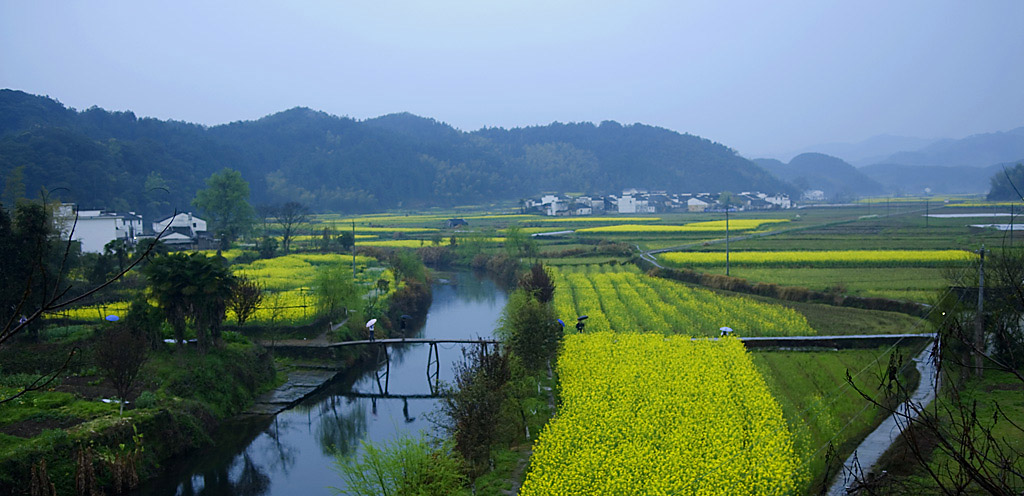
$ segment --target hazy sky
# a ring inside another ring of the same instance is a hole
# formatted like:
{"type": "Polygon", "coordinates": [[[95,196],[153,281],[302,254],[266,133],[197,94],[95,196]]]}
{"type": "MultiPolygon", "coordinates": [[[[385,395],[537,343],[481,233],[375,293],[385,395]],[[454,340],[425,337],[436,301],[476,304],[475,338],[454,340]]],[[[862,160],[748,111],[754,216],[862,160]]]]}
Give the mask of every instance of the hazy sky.
{"type": "Polygon", "coordinates": [[[210,125],[252,119],[299,105],[359,119],[403,111],[438,119],[467,131],[486,126],[510,127],[563,122],[615,120],[624,123],[641,122],[699,135],[730,146],[747,156],[759,156],[824,142],[857,141],[882,133],[922,137],[957,137],[1024,126],[1024,0],[828,1],[530,1],[347,1],[143,2],[0,0],[0,86],[50,96],[77,110],[94,106],[210,125]]]}

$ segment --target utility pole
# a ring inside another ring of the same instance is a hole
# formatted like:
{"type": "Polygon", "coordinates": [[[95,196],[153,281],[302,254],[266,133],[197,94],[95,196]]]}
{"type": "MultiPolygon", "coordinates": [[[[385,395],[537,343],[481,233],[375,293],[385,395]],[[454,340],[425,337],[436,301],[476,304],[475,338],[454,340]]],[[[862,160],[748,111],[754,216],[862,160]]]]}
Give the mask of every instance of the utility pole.
{"type": "Polygon", "coordinates": [[[355,239],[356,241],[355,234],[355,224],[354,219],[351,224],[352,228],[351,227],[352,239],[352,273],[353,281],[355,280],[356,270],[356,248],[355,239]]]}
{"type": "Polygon", "coordinates": [[[974,346],[975,348],[974,361],[975,375],[980,378],[983,373],[983,355],[985,351],[984,316],[984,268],[985,250],[983,245],[980,251],[979,276],[977,310],[975,324],[974,346]]]}

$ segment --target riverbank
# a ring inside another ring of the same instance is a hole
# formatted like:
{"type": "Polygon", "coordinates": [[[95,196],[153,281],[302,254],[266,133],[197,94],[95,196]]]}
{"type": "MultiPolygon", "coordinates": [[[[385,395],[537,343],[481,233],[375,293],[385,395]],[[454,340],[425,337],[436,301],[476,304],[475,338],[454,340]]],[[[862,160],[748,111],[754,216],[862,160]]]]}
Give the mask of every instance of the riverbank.
{"type": "MultiPolygon", "coordinates": [[[[235,341],[202,353],[194,349],[167,347],[153,352],[138,377],[143,393],[133,398],[122,414],[117,403],[103,400],[116,393],[107,380],[97,374],[87,352],[91,349],[88,340],[75,342],[87,357],[51,387],[28,393],[4,405],[1,416],[3,432],[0,436],[0,495],[20,495],[37,489],[46,493],[51,486],[59,494],[75,494],[77,486],[104,488],[117,492],[129,489],[157,473],[162,463],[209,444],[220,423],[240,413],[260,393],[274,387],[278,381],[272,358],[263,348],[235,341]]],[[[37,354],[50,348],[37,348],[37,354]]]]}

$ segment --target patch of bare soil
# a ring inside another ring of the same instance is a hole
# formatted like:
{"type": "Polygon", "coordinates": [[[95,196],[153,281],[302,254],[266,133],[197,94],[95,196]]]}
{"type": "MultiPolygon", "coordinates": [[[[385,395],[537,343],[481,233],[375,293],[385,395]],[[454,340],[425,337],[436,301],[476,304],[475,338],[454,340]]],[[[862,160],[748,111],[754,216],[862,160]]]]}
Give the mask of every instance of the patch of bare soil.
{"type": "Polygon", "coordinates": [[[97,400],[103,398],[112,398],[117,395],[117,391],[109,382],[105,380],[94,385],[99,377],[81,376],[71,376],[63,378],[60,385],[54,388],[56,391],[67,392],[88,400],[97,400]]]}
{"type": "Polygon", "coordinates": [[[78,418],[67,418],[61,419],[49,418],[31,419],[25,420],[4,426],[0,430],[1,433],[28,439],[37,435],[48,429],[66,429],[83,422],[83,420],[78,418]]]}

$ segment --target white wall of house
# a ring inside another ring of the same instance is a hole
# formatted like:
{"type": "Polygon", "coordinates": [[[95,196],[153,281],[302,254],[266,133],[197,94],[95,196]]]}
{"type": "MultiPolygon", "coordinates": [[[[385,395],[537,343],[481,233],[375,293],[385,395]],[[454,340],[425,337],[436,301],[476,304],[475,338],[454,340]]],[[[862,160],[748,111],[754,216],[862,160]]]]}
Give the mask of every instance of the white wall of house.
{"type": "Polygon", "coordinates": [[[695,198],[690,198],[687,202],[687,207],[688,211],[693,212],[703,212],[709,205],[708,203],[699,199],[695,198]]]}
{"type": "Polygon", "coordinates": [[[65,232],[70,232],[74,223],[74,231],[71,235],[71,239],[80,242],[82,251],[89,253],[102,253],[105,245],[116,239],[122,239],[131,243],[136,236],[142,233],[142,219],[133,215],[124,216],[120,214],[106,213],[99,211],[79,211],[76,224],[73,216],[65,222],[65,232]]]}
{"type": "Polygon", "coordinates": [[[630,195],[626,195],[619,198],[617,206],[619,213],[637,213],[637,199],[630,195]]]}
{"type": "Polygon", "coordinates": [[[791,208],[791,201],[789,197],[785,195],[777,195],[773,196],[767,196],[763,198],[766,202],[784,209],[788,209],[791,208]]]}
{"type": "Polygon", "coordinates": [[[170,228],[188,228],[196,232],[207,232],[207,221],[195,216],[190,212],[182,212],[152,224],[153,231],[157,233],[162,232],[169,222],[171,224],[170,228]]]}

